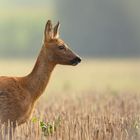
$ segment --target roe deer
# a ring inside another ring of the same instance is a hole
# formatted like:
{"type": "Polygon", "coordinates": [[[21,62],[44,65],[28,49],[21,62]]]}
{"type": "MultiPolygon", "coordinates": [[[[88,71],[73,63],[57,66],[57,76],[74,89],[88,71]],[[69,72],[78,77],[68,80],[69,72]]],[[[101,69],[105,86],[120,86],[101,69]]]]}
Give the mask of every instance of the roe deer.
{"type": "Polygon", "coordinates": [[[64,41],[59,38],[59,29],[60,25],[58,21],[57,25],[53,28],[50,20],[48,20],[45,27],[43,45],[32,72],[26,76],[22,77],[11,77],[1,76],[0,79],[0,119],[2,123],[7,122],[9,120],[15,124],[17,122],[19,125],[25,122],[30,119],[35,104],[37,99],[41,96],[47,85],[50,78],[50,76],[54,68],[57,64],[70,65],[77,65],[81,60],[79,56],[72,52],[64,42],[64,41]]]}

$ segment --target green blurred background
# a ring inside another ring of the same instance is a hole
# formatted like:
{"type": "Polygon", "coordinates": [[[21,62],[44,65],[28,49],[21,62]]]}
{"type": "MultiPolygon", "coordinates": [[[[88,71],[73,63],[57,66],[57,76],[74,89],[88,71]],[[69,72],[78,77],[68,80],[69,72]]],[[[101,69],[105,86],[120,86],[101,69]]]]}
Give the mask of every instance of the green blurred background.
{"type": "Polygon", "coordinates": [[[83,56],[90,57],[139,57],[140,53],[140,12],[139,8],[140,2],[139,0],[88,0],[72,0],[68,1],[64,0],[39,0],[41,1],[33,0],[16,0],[12,1],[8,0],[0,0],[0,57],[31,57],[36,56],[41,45],[42,41],[42,35],[45,23],[49,18],[55,23],[59,20],[61,23],[61,37],[76,51],[83,56]]]}
{"type": "Polygon", "coordinates": [[[50,19],[55,23],[59,20],[61,24],[60,34],[62,39],[76,52],[83,58],[82,63],[75,67],[58,66],[53,75],[47,91],[50,92],[62,91],[67,93],[69,91],[86,91],[97,90],[110,91],[114,93],[117,91],[125,91],[129,92],[140,91],[140,48],[140,0],[66,0],[16,0],[13,1],[9,0],[0,0],[0,75],[20,76],[28,74],[32,69],[42,45],[43,31],[47,20],[50,19]]]}

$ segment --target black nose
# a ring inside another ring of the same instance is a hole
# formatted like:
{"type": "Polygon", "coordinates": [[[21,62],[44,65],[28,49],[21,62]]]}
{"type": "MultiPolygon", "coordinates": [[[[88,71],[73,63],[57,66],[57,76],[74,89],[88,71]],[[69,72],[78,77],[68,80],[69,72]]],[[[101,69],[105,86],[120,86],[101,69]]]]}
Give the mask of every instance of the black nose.
{"type": "Polygon", "coordinates": [[[77,57],[73,60],[76,60],[74,61],[80,63],[81,62],[81,58],[77,57]]]}
{"type": "Polygon", "coordinates": [[[74,66],[81,62],[81,58],[80,57],[76,57],[69,62],[74,66]]]}
{"type": "Polygon", "coordinates": [[[79,57],[75,57],[72,61],[71,59],[71,64],[74,65],[76,65],[81,62],[81,59],[79,57]]]}

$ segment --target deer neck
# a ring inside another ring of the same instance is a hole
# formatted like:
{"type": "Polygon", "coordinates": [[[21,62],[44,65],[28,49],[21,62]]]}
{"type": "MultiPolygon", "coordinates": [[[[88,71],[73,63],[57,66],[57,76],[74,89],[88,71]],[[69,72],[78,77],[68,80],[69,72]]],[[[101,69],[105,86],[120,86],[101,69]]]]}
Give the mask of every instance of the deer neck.
{"type": "Polygon", "coordinates": [[[55,66],[56,65],[48,61],[48,55],[46,50],[44,46],[43,46],[38,57],[34,67],[32,71],[26,78],[28,80],[26,80],[28,85],[28,89],[32,95],[34,100],[35,100],[39,97],[40,97],[43,92],[45,89],[48,83],[52,72],[55,66]]]}

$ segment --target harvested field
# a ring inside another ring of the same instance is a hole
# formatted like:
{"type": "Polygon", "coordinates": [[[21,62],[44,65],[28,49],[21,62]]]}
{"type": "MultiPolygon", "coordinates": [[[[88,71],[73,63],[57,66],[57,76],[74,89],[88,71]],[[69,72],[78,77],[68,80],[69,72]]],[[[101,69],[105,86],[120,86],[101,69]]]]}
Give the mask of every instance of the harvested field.
{"type": "Polygon", "coordinates": [[[45,103],[45,98],[39,103],[34,115],[33,119],[29,122],[17,128],[13,136],[13,140],[41,140],[45,139],[54,140],[94,140],[136,140],[140,140],[140,95],[132,93],[109,93],[111,92],[105,93],[98,93],[90,91],[91,92],[86,92],[78,95],[74,94],[70,95],[64,95],[59,97],[56,95],[52,98],[50,97],[45,105],[46,106],[42,105],[42,102],[45,103]],[[43,124],[41,127],[41,123],[43,124]]]}
{"type": "MultiPolygon", "coordinates": [[[[113,61],[87,61],[78,67],[58,67],[54,73],[47,89],[48,89],[38,101],[36,105],[35,111],[31,120],[25,124],[17,127],[14,133],[9,133],[5,136],[5,129],[2,124],[0,128],[1,134],[1,140],[47,140],[114,140],[140,140],[140,93],[139,95],[140,88],[139,84],[140,80],[139,65],[139,61],[121,61],[117,60],[113,61]],[[86,72],[87,68],[90,71],[86,72]]],[[[18,67],[13,67],[9,73],[8,67],[9,63],[0,69],[7,75],[16,75],[17,69],[22,69],[18,73],[18,75],[23,75],[31,69],[31,63],[21,63],[11,62],[12,65],[16,65],[18,67]],[[4,71],[5,68],[8,71],[4,71]]]]}

